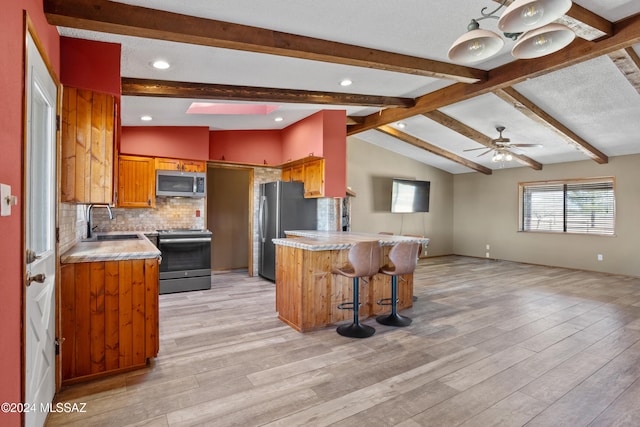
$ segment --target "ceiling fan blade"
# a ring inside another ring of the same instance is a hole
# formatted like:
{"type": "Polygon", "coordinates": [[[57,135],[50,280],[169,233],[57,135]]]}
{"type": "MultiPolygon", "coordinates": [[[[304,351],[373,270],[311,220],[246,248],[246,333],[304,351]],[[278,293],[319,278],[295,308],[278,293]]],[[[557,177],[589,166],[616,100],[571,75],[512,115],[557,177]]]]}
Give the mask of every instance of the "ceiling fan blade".
{"type": "Polygon", "coordinates": [[[473,151],[485,149],[488,147],[478,147],[480,148],[467,149],[463,150],[464,152],[473,151]]]}
{"type": "Polygon", "coordinates": [[[543,145],[539,144],[510,144],[511,147],[518,147],[523,148],[521,147],[538,148],[543,148],[543,145]]]}
{"type": "Polygon", "coordinates": [[[493,150],[495,149],[491,148],[486,151],[477,156],[478,157],[484,156],[485,155],[492,151],[495,151],[493,150]]]}

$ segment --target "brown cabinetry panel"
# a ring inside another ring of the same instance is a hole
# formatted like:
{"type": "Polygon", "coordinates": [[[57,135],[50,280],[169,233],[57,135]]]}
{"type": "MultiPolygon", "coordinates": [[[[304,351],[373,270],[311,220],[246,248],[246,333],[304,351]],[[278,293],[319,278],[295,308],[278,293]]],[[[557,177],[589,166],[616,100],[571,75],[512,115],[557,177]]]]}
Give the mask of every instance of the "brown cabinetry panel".
{"type": "Polygon", "coordinates": [[[309,198],[324,197],[324,158],[310,157],[285,164],[282,168],[282,181],[292,181],[303,182],[305,190],[304,197],[309,198]]]}
{"type": "Polygon", "coordinates": [[[148,359],[156,356],[159,350],[158,277],[158,259],[153,259],[130,260],[67,264],[61,266],[61,335],[64,339],[61,349],[62,379],[63,383],[102,375],[145,365],[148,359]]]}
{"type": "Polygon", "coordinates": [[[62,159],[61,194],[63,202],[88,203],[112,203],[115,114],[115,107],[114,96],[71,87],[66,87],[63,95],[61,141],[62,159]]]}
{"type": "Polygon", "coordinates": [[[118,180],[117,207],[155,207],[155,167],[153,158],[120,155],[118,165],[118,180]]]}
{"type": "Polygon", "coordinates": [[[179,159],[159,158],[155,158],[155,170],[173,170],[185,172],[206,172],[206,162],[202,161],[188,160],[179,159]]]}

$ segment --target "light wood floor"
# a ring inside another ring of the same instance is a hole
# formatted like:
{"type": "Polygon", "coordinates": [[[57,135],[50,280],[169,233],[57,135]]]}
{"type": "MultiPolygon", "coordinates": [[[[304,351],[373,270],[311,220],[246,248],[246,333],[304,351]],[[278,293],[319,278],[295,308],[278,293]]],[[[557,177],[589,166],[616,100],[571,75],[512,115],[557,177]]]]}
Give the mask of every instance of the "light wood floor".
{"type": "Polygon", "coordinates": [[[274,284],[242,273],[215,274],[211,291],[160,296],[161,353],[149,368],[67,388],[57,396],[57,402],[86,402],[86,413],[51,413],[48,425],[172,426],[193,425],[220,426],[454,426],[640,426],[640,279],[464,257],[441,257],[421,260],[416,275],[414,308],[402,312],[414,319],[411,327],[394,329],[366,320],[378,330],[372,338],[359,340],[340,337],[333,328],[300,335],[276,319],[274,284]]]}

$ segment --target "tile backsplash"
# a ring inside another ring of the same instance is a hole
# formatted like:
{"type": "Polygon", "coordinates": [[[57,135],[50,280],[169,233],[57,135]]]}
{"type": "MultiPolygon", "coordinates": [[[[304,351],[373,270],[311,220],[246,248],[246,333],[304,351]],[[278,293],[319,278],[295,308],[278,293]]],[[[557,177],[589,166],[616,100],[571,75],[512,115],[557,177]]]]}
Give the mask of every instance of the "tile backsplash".
{"type": "Polygon", "coordinates": [[[197,229],[204,228],[204,198],[160,198],[156,198],[156,207],[152,209],[112,208],[114,220],[110,220],[106,209],[92,209],[92,225],[97,226],[96,231],[102,232],[117,231],[154,231],[160,229],[190,228],[197,229]],[[200,216],[195,216],[198,210],[200,216]]]}

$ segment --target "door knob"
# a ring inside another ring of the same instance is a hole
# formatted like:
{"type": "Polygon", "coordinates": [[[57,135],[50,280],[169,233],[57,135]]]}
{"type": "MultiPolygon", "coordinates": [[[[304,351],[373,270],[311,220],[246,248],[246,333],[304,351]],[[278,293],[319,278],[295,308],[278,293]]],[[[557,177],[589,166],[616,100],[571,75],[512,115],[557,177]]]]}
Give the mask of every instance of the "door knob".
{"type": "Polygon", "coordinates": [[[44,283],[46,279],[46,275],[42,273],[31,276],[28,276],[27,281],[27,286],[30,286],[32,282],[43,283],[44,283]]]}

